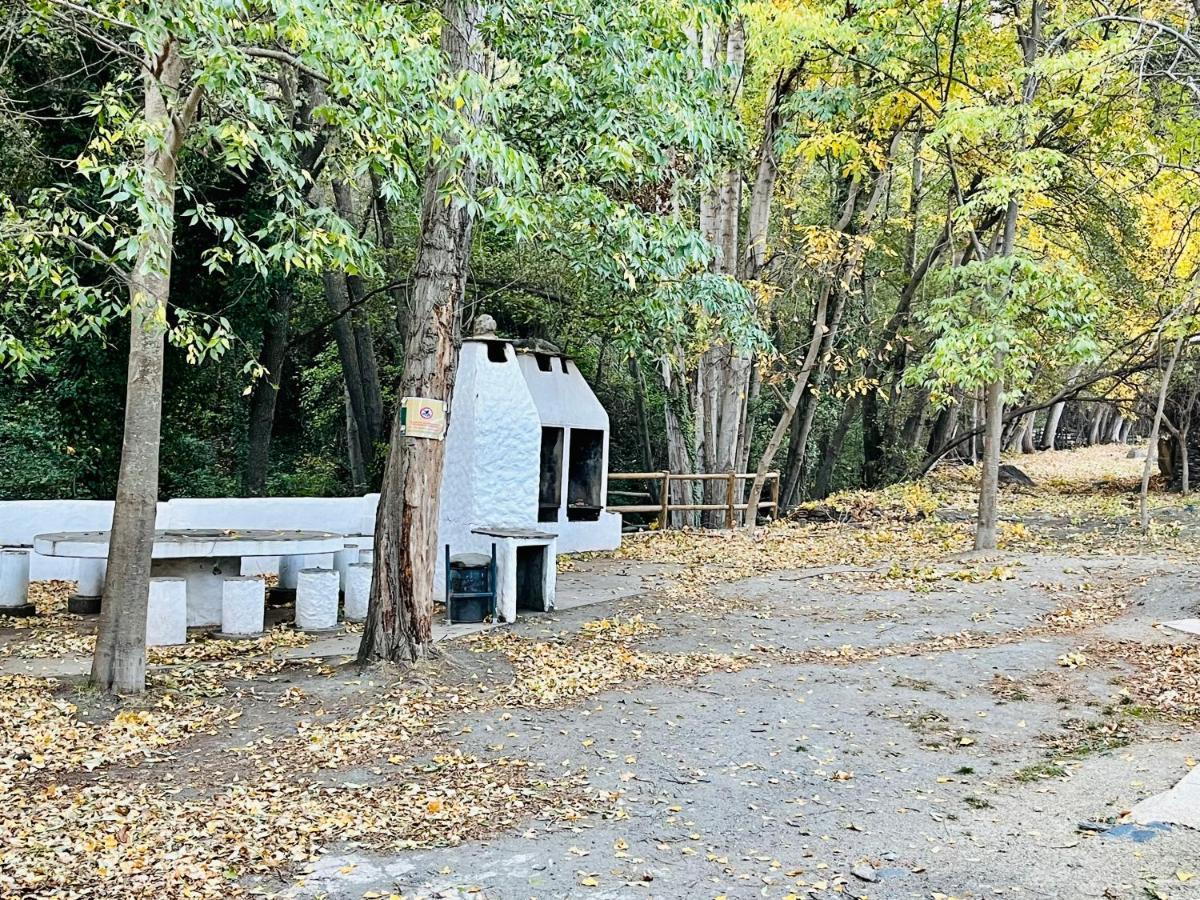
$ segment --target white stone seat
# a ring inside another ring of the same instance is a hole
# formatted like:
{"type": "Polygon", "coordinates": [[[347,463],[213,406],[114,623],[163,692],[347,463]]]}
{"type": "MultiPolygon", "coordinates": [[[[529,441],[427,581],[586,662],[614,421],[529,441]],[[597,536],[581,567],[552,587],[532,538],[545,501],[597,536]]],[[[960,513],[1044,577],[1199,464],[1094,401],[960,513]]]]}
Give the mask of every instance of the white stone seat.
{"type": "Polygon", "coordinates": [[[373,564],[369,562],[351,563],[347,568],[347,575],[346,586],[344,593],[344,617],[347,622],[363,622],[367,616],[373,569],[373,564]]]}
{"type": "Polygon", "coordinates": [[[332,568],[305,568],[298,573],[295,608],[295,626],[297,630],[318,632],[332,630],[337,628],[340,574],[332,568]]]}
{"type": "Polygon", "coordinates": [[[344,594],[347,589],[348,566],[359,561],[360,548],[358,544],[347,540],[343,550],[334,553],[333,568],[339,572],[339,590],[344,594]]]}
{"type": "Polygon", "coordinates": [[[149,584],[146,625],[146,643],[148,647],[181,645],[187,642],[187,591],[186,580],[181,577],[151,577],[149,584]]]}
{"type": "Polygon", "coordinates": [[[254,637],[262,634],[264,625],[265,599],[265,582],[257,576],[228,576],[223,580],[222,595],[221,637],[238,638],[254,637]]]}
{"type": "Polygon", "coordinates": [[[68,599],[67,612],[83,615],[93,615],[100,613],[101,601],[106,574],[107,559],[103,558],[81,559],[76,562],[76,588],[68,599]]]}
{"type": "Polygon", "coordinates": [[[29,616],[36,612],[28,597],[30,559],[28,549],[10,549],[0,550],[0,614],[14,616],[29,616]]]}

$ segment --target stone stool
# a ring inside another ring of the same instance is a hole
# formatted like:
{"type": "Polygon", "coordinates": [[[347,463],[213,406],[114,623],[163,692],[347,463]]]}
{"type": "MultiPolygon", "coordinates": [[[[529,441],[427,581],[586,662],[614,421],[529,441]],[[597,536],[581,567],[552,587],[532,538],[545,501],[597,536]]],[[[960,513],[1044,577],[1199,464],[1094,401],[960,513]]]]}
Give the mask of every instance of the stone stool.
{"type": "Polygon", "coordinates": [[[347,568],[347,585],[344,592],[344,617],[347,622],[363,622],[367,616],[373,569],[373,564],[366,562],[351,563],[347,568]]]}
{"type": "Polygon", "coordinates": [[[186,579],[179,577],[154,577],[150,579],[146,624],[146,642],[148,647],[178,645],[185,644],[187,639],[187,600],[186,579]]]}
{"type": "Polygon", "coordinates": [[[265,599],[265,584],[262,579],[256,576],[229,576],[223,580],[222,599],[221,631],[215,636],[219,638],[238,639],[262,636],[264,625],[265,599]]]}
{"type": "Polygon", "coordinates": [[[278,589],[285,591],[294,591],[297,587],[299,570],[303,567],[304,557],[292,555],[280,557],[278,576],[278,589]]]}
{"type": "Polygon", "coordinates": [[[67,611],[73,614],[84,615],[94,615],[100,612],[107,563],[107,559],[78,559],[76,571],[76,590],[68,597],[67,611]]]}
{"type": "Polygon", "coordinates": [[[305,568],[299,572],[297,585],[294,622],[297,630],[309,632],[331,631],[337,629],[337,624],[339,593],[339,574],[335,569],[313,568],[305,568]]]}
{"type": "Polygon", "coordinates": [[[359,562],[359,546],[355,543],[347,542],[342,550],[334,553],[333,566],[339,573],[339,589],[344,594],[347,590],[347,584],[348,566],[359,562]]]}
{"type": "Polygon", "coordinates": [[[374,551],[373,546],[369,548],[360,548],[358,562],[368,564],[373,564],[374,560],[374,551]]]}
{"type": "Polygon", "coordinates": [[[0,614],[18,617],[27,617],[35,614],[36,610],[33,604],[29,602],[28,594],[29,580],[29,551],[22,549],[5,549],[0,552],[0,614]]]}

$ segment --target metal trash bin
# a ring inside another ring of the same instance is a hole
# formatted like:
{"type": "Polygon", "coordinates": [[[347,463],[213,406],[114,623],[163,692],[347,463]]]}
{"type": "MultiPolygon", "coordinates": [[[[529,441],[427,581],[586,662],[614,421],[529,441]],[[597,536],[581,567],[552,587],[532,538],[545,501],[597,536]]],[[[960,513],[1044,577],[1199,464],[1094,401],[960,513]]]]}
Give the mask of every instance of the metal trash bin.
{"type": "Polygon", "coordinates": [[[496,544],[491,545],[491,556],[479,553],[468,553],[451,556],[449,544],[445,545],[446,567],[446,602],[448,623],[481,623],[490,616],[494,618],[496,603],[496,544]]]}

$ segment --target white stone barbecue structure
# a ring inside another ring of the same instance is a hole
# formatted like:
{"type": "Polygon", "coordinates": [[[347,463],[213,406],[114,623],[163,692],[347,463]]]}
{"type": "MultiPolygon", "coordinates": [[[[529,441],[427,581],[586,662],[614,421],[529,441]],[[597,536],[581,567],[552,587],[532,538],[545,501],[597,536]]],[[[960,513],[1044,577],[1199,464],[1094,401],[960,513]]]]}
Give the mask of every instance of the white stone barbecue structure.
{"type": "Polygon", "coordinates": [[[545,610],[553,607],[556,553],[617,548],[621,535],[621,516],[605,511],[609,432],[608,416],[574,363],[561,353],[529,349],[488,334],[464,340],[449,417],[441,495],[437,584],[439,592],[444,588],[444,547],[448,544],[452,554],[489,553],[493,542],[497,547],[497,611],[503,621],[513,621],[518,609],[545,610]]]}

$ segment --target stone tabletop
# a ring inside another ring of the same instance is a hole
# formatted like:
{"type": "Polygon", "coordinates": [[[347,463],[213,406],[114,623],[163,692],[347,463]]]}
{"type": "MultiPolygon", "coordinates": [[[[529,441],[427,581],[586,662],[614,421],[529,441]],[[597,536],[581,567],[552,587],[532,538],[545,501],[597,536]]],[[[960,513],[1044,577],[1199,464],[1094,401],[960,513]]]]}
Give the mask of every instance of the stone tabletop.
{"type": "MultiPolygon", "coordinates": [[[[330,532],[294,530],[220,529],[168,529],[156,531],[152,556],[157,559],[182,558],[299,555],[332,553],[344,549],[344,535],[330,532]]],[[[109,531],[104,531],[51,533],[36,535],[34,541],[34,552],[46,556],[85,558],[105,557],[108,553],[109,531]]]]}

